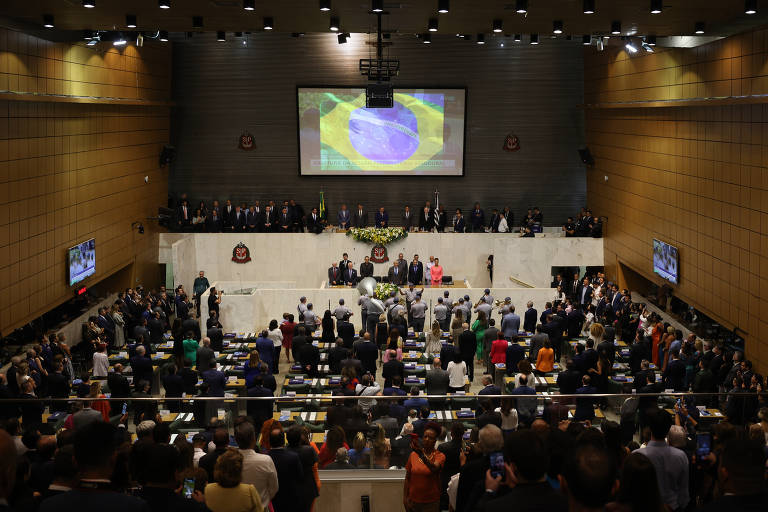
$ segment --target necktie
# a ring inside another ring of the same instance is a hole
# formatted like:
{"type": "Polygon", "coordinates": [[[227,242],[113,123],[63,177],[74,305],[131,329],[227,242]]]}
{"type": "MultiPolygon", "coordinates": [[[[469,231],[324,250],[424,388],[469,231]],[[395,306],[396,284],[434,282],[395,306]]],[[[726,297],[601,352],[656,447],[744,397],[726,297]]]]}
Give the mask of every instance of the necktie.
{"type": "Polygon", "coordinates": [[[396,276],[398,273],[398,267],[395,267],[395,272],[394,272],[396,276]]]}
{"type": "Polygon", "coordinates": [[[362,217],[362,210],[359,210],[359,217],[362,217]]]}
{"type": "Polygon", "coordinates": [[[186,207],[183,208],[184,214],[184,218],[186,221],[187,217],[187,211],[186,207]]]}

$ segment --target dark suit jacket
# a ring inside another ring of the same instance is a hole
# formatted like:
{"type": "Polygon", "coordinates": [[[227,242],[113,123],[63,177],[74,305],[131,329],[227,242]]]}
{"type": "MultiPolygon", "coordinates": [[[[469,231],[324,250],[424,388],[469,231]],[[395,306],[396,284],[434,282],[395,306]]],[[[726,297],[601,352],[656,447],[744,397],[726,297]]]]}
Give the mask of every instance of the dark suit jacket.
{"type": "Polygon", "coordinates": [[[355,208],[352,215],[351,227],[355,227],[362,228],[367,226],[368,222],[368,214],[366,210],[363,210],[362,216],[359,215],[359,211],[355,208]]]}
{"type": "Polygon", "coordinates": [[[342,368],[341,363],[348,357],[349,351],[344,347],[337,344],[334,348],[331,349],[329,353],[328,360],[329,367],[331,374],[337,375],[340,374],[342,368]]]}
{"type": "Polygon", "coordinates": [[[357,271],[354,269],[347,269],[343,271],[342,277],[344,284],[353,284],[357,283],[357,271]]]}
{"type": "Polygon", "coordinates": [[[518,372],[517,364],[525,357],[525,349],[516,343],[513,343],[508,345],[505,356],[506,372],[508,376],[518,372]]]}
{"type": "Polygon", "coordinates": [[[298,510],[302,510],[303,507],[296,507],[296,502],[297,498],[300,494],[300,486],[304,478],[303,469],[299,457],[295,452],[288,450],[284,449],[271,449],[268,453],[274,463],[277,473],[279,484],[279,488],[277,494],[273,497],[272,502],[275,512],[298,510]]]}
{"type": "Polygon", "coordinates": [[[402,362],[395,359],[391,359],[382,365],[382,375],[384,379],[384,387],[392,387],[392,377],[399,375],[404,381],[404,365],[402,362]]]}
{"type": "Polygon", "coordinates": [[[199,322],[192,318],[188,318],[183,321],[181,325],[182,333],[184,336],[189,330],[194,334],[195,340],[199,342],[201,338],[200,327],[199,322]]]}
{"type": "Polygon", "coordinates": [[[419,211],[419,218],[418,225],[419,229],[424,230],[431,230],[434,226],[434,219],[432,209],[426,216],[423,207],[419,211]]]}
{"type": "Polygon", "coordinates": [[[537,310],[533,308],[530,308],[525,311],[524,315],[523,328],[527,332],[535,333],[535,329],[537,321],[537,310]]]}
{"type": "Polygon", "coordinates": [[[350,349],[352,348],[355,335],[355,330],[354,326],[351,322],[345,321],[341,321],[337,323],[337,329],[338,335],[343,341],[345,348],[350,349]]]}
{"type": "Polygon", "coordinates": [[[152,316],[148,321],[148,326],[150,334],[149,340],[145,340],[153,344],[162,343],[163,335],[164,330],[162,321],[152,316]]]}
{"type": "Polygon", "coordinates": [[[224,390],[226,383],[226,377],[224,373],[218,370],[209,370],[202,373],[203,380],[209,387],[208,396],[215,396],[224,397],[224,390]]]}
{"type": "Polygon", "coordinates": [[[166,397],[180,397],[184,391],[184,383],[182,377],[177,374],[169,374],[164,376],[162,380],[165,391],[166,397]]]}
{"type": "Polygon", "coordinates": [[[478,395],[501,395],[501,390],[498,386],[494,385],[484,386],[479,392],[478,390],[478,395]]]}
{"type": "Polygon", "coordinates": [[[70,389],[70,386],[67,377],[61,373],[49,373],[48,380],[48,392],[51,397],[56,398],[68,398],[70,389]]]}
{"type": "Polygon", "coordinates": [[[644,341],[639,341],[641,342],[634,343],[630,346],[629,363],[630,369],[633,373],[640,372],[642,359],[651,360],[650,353],[650,348],[648,343],[644,341]]]}
{"type": "Polygon", "coordinates": [[[441,365],[443,370],[447,370],[448,363],[454,360],[455,354],[458,352],[455,346],[451,343],[444,343],[441,349],[440,354],[441,365]]]}
{"type": "Polygon", "coordinates": [[[364,262],[360,264],[360,271],[359,273],[360,277],[368,277],[373,276],[374,268],[373,263],[366,263],[364,262]]]}
{"type": "Polygon", "coordinates": [[[375,227],[380,228],[384,228],[388,227],[388,223],[389,219],[388,213],[386,211],[382,213],[380,212],[376,212],[375,217],[375,227]]]}
{"type": "Polygon", "coordinates": [[[376,365],[379,354],[377,346],[371,341],[365,341],[358,343],[356,343],[355,352],[356,357],[362,362],[363,370],[375,375],[376,369],[376,365]]]}
{"type": "Polygon", "coordinates": [[[557,380],[557,384],[560,389],[560,394],[575,394],[581,383],[581,372],[577,370],[566,370],[558,374],[557,380]]]}
{"type": "Polygon", "coordinates": [[[401,227],[407,231],[416,226],[417,226],[417,221],[413,211],[410,211],[407,219],[404,211],[401,217],[401,227]]]}
{"type": "Polygon", "coordinates": [[[582,293],[584,289],[584,285],[580,284],[577,290],[575,300],[579,303],[584,304],[588,304],[591,302],[592,296],[593,291],[591,287],[587,290],[582,301],[582,293]]]}
{"type": "Polygon", "coordinates": [[[107,378],[107,384],[111,393],[111,397],[118,398],[130,397],[131,392],[129,383],[127,378],[120,373],[110,372],[107,378]]]}
{"type": "Polygon", "coordinates": [[[453,224],[454,232],[460,233],[464,233],[466,228],[466,222],[464,217],[463,216],[460,218],[454,218],[453,224]]]}
{"type": "Polygon", "coordinates": [[[324,227],[322,220],[319,214],[320,213],[316,214],[316,218],[313,219],[312,213],[306,216],[306,223],[307,231],[313,233],[321,233],[324,227]]]}
{"type": "Polygon", "coordinates": [[[320,353],[318,348],[311,343],[304,343],[294,358],[298,357],[298,360],[303,367],[310,366],[309,373],[316,373],[320,360],[320,353]]]}
{"type": "Polygon", "coordinates": [[[447,372],[441,368],[437,369],[433,369],[426,372],[426,389],[428,394],[446,394],[449,389],[449,376],[447,372]]]}
{"type": "Polygon", "coordinates": [[[341,270],[337,267],[328,267],[328,282],[332,285],[341,284],[342,280],[341,270]]]}
{"type": "Polygon", "coordinates": [[[424,270],[423,269],[423,264],[420,260],[415,266],[413,262],[411,262],[408,267],[408,282],[416,284],[422,283],[424,270]]]}
{"type": "Polygon", "coordinates": [[[246,215],[246,221],[248,229],[258,230],[263,228],[262,215],[256,212],[252,212],[249,210],[246,215]]]}
{"type": "Polygon", "coordinates": [[[466,361],[471,361],[477,347],[477,339],[475,333],[469,330],[464,330],[461,334],[459,338],[459,350],[463,359],[466,361]]]}
{"type": "Polygon", "coordinates": [[[203,372],[209,370],[212,366],[213,361],[214,363],[215,357],[214,351],[209,347],[199,347],[197,354],[197,367],[198,371],[203,372]]]}
{"type": "Polygon", "coordinates": [[[244,231],[247,227],[247,218],[246,214],[242,209],[238,212],[234,213],[232,218],[233,220],[232,226],[233,224],[234,231],[244,231]]]}
{"type": "MultiPolygon", "coordinates": [[[[273,406],[273,402],[264,400],[252,400],[247,402],[247,415],[251,417],[256,421],[257,425],[262,423],[272,417],[273,406]]],[[[247,389],[247,396],[252,397],[266,397],[273,396],[272,391],[262,386],[255,386],[247,389]]]]}
{"type": "Polygon", "coordinates": [[[146,380],[151,384],[153,380],[153,374],[154,372],[152,362],[150,358],[136,355],[129,360],[133,375],[133,380],[134,386],[137,386],[140,380],[146,380]]]}
{"type": "Polygon", "coordinates": [[[216,328],[207,329],[206,336],[210,338],[211,342],[211,348],[214,352],[223,350],[223,333],[221,328],[216,327],[216,328]]]}
{"type": "Polygon", "coordinates": [[[115,492],[96,492],[89,490],[77,489],[50,497],[42,502],[39,509],[40,512],[57,512],[65,510],[108,510],[112,512],[151,512],[152,510],[146,501],[137,497],[115,492]]]}
{"type": "Polygon", "coordinates": [[[404,284],[407,277],[406,273],[402,272],[399,266],[397,270],[397,275],[395,275],[395,267],[393,266],[388,269],[388,278],[391,283],[400,285],[404,284]]]}

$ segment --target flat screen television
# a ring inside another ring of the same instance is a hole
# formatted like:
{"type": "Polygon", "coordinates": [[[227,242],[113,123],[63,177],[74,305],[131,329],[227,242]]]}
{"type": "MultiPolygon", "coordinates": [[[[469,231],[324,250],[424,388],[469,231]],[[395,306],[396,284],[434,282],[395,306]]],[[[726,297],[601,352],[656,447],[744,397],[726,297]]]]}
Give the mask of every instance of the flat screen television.
{"type": "Polygon", "coordinates": [[[675,247],[657,239],[653,239],[653,268],[654,272],[672,283],[677,284],[679,277],[679,272],[678,249],[675,247]]]}
{"type": "Polygon", "coordinates": [[[95,273],[95,239],[90,239],[68,249],[67,257],[68,275],[69,285],[71,286],[81,281],[95,273]]]}

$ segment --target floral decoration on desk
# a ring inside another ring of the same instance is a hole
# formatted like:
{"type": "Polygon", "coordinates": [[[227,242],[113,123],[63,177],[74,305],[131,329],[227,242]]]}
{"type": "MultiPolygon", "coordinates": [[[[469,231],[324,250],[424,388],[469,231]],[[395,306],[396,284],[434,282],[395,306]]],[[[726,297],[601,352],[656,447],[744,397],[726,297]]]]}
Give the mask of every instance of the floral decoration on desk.
{"type": "Polygon", "coordinates": [[[351,236],[357,241],[385,245],[408,236],[408,233],[400,227],[393,227],[389,228],[351,228],[346,232],[347,236],[351,236]]]}
{"type": "Polygon", "coordinates": [[[390,283],[377,283],[377,284],[374,290],[374,297],[380,300],[384,300],[388,299],[393,291],[397,293],[399,292],[399,288],[397,285],[390,283]]]}

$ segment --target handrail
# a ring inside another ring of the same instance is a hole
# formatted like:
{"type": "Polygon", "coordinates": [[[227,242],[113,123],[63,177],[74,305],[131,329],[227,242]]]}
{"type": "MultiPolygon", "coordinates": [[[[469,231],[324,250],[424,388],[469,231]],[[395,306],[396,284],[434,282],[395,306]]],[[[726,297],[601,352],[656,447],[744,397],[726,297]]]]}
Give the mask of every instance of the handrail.
{"type": "Polygon", "coordinates": [[[520,285],[524,288],[534,288],[536,287],[532,285],[523,281],[512,276],[509,276],[509,280],[516,283],[520,285]]]}

